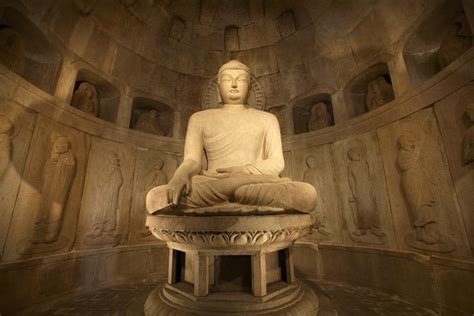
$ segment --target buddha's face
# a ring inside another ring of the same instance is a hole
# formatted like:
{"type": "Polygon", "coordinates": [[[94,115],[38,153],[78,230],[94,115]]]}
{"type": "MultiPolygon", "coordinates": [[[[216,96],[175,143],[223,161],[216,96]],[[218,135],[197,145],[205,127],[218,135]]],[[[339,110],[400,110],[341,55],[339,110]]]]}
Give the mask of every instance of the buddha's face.
{"type": "Polygon", "coordinates": [[[219,91],[223,104],[246,104],[249,88],[249,74],[245,70],[235,69],[229,69],[223,71],[220,76],[218,81],[219,87],[219,91]]]}

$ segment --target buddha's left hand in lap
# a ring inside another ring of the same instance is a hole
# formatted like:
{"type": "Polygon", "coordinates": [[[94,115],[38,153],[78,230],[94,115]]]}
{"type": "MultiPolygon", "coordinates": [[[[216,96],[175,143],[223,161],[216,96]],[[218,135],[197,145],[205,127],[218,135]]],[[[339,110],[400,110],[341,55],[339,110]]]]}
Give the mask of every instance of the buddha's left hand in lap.
{"type": "Polygon", "coordinates": [[[223,178],[227,178],[242,175],[247,175],[251,174],[247,167],[245,166],[231,166],[233,167],[222,168],[218,168],[217,167],[216,172],[212,172],[204,171],[203,175],[210,177],[222,179],[223,178]]]}

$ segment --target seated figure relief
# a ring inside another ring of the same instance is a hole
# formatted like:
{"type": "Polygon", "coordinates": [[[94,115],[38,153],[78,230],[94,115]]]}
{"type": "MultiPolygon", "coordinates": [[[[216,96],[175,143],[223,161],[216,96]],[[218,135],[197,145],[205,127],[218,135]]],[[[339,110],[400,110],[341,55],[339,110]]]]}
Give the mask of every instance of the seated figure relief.
{"type": "Polygon", "coordinates": [[[20,74],[23,72],[25,65],[25,42],[19,33],[12,29],[13,28],[5,27],[0,29],[0,59],[4,64],[9,66],[12,70],[20,74]]]}
{"type": "Polygon", "coordinates": [[[394,100],[394,94],[392,86],[383,76],[379,76],[373,80],[368,84],[366,95],[365,104],[368,111],[374,110],[380,106],[394,100]]]}
{"type": "Polygon", "coordinates": [[[448,65],[461,55],[464,52],[472,46],[472,34],[470,30],[468,22],[465,14],[460,14],[456,19],[446,30],[445,34],[440,44],[438,52],[438,59],[441,69],[448,65]]]}
{"type": "Polygon", "coordinates": [[[150,213],[169,210],[169,206],[179,211],[194,213],[223,212],[273,212],[296,211],[307,213],[313,212],[316,202],[316,191],[312,185],[278,177],[284,167],[280,130],[277,118],[272,114],[251,108],[246,104],[250,81],[250,72],[247,66],[235,59],[221,66],[218,73],[218,88],[223,107],[201,111],[193,114],[189,120],[185,142],[184,161],[176,171],[169,184],[152,189],[147,195],[147,208],[150,213]],[[203,170],[203,152],[207,158],[207,169],[203,170]]]}
{"type": "Polygon", "coordinates": [[[140,114],[136,122],[133,127],[133,129],[147,133],[156,135],[163,136],[164,134],[160,126],[158,114],[158,110],[153,109],[152,110],[146,111],[140,114]]]}
{"type": "Polygon", "coordinates": [[[330,124],[330,119],[329,114],[327,110],[326,104],[322,102],[319,102],[312,106],[310,115],[307,126],[308,131],[314,131],[323,128],[328,127],[330,124]]]}
{"type": "Polygon", "coordinates": [[[79,86],[79,88],[74,92],[72,100],[72,106],[82,111],[97,117],[99,116],[99,103],[97,91],[95,87],[91,84],[87,82],[82,82],[79,86]]]}

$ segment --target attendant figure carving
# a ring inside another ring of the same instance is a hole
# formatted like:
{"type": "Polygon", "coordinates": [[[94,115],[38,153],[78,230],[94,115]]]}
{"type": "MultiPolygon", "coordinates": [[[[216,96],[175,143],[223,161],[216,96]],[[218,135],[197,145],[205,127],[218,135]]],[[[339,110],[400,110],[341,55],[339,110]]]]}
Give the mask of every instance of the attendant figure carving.
{"type": "Polygon", "coordinates": [[[93,231],[85,236],[92,240],[97,239],[99,243],[116,245],[120,242],[121,236],[117,231],[120,192],[123,184],[123,178],[119,158],[116,152],[110,151],[105,154],[105,169],[100,172],[97,179],[96,186],[97,193],[96,198],[96,207],[93,218],[93,231]]]}
{"type": "Polygon", "coordinates": [[[306,164],[308,168],[304,171],[303,181],[312,185],[316,188],[316,191],[320,193],[320,200],[316,207],[314,211],[316,219],[314,226],[319,233],[325,236],[331,235],[327,228],[327,219],[324,212],[322,208],[325,204],[324,202],[325,196],[321,188],[322,184],[322,179],[319,174],[316,168],[317,164],[317,159],[314,155],[309,155],[306,159],[306,164]]]}
{"type": "Polygon", "coordinates": [[[467,130],[465,134],[463,139],[462,150],[462,158],[464,164],[471,164],[474,160],[474,100],[470,99],[464,101],[468,102],[466,109],[466,114],[469,120],[470,125],[467,130]]]}
{"type": "Polygon", "coordinates": [[[380,226],[375,197],[372,185],[373,181],[367,161],[362,157],[359,148],[353,147],[348,150],[347,155],[349,159],[349,163],[347,169],[347,174],[349,183],[350,193],[349,202],[353,211],[354,215],[356,229],[353,233],[354,237],[366,235],[369,231],[374,236],[381,238],[385,237],[385,233],[380,230],[380,226]]]}
{"type": "Polygon", "coordinates": [[[7,117],[0,115],[0,180],[2,179],[8,168],[10,164],[12,148],[12,144],[11,139],[13,132],[13,125],[11,121],[7,117]]]}
{"type": "Polygon", "coordinates": [[[397,162],[401,175],[401,190],[406,202],[410,217],[412,226],[415,230],[413,235],[409,233],[405,237],[405,241],[412,247],[441,252],[452,250],[452,242],[448,237],[441,234],[438,223],[436,211],[439,204],[437,200],[435,183],[431,181],[421,161],[421,144],[410,134],[403,134],[398,139],[398,151],[397,162]]]}
{"type": "MultiPolygon", "coordinates": [[[[159,158],[157,158],[154,166],[145,178],[144,185],[144,193],[143,197],[145,197],[148,191],[153,188],[157,186],[164,185],[167,183],[167,177],[163,170],[164,161],[159,158]]],[[[140,236],[144,238],[152,235],[149,229],[145,227],[141,232],[139,232],[140,236]]]]}
{"type": "Polygon", "coordinates": [[[147,133],[163,136],[164,134],[160,126],[158,118],[158,111],[154,109],[148,111],[146,111],[140,114],[137,121],[134,126],[133,129],[141,131],[147,133]]]}
{"type": "Polygon", "coordinates": [[[82,82],[79,86],[79,88],[74,92],[72,100],[72,106],[82,111],[90,114],[97,117],[99,116],[99,103],[97,91],[95,87],[91,84],[87,82],[82,82]]]}
{"type": "Polygon", "coordinates": [[[380,76],[375,79],[371,81],[368,85],[365,102],[368,111],[372,111],[382,105],[394,100],[394,95],[392,85],[386,81],[386,79],[382,76],[380,76]]]}
{"type": "Polygon", "coordinates": [[[330,123],[330,119],[326,104],[322,102],[319,102],[311,107],[311,113],[307,125],[308,131],[314,131],[323,128],[328,127],[330,123]]]}
{"type": "Polygon", "coordinates": [[[147,196],[147,209],[153,213],[171,206],[180,211],[196,213],[219,212],[282,212],[289,210],[309,213],[313,211],[316,204],[316,192],[313,186],[306,183],[293,181],[278,176],[284,168],[284,163],[279,124],[275,115],[248,107],[247,102],[250,80],[250,73],[247,66],[236,60],[232,60],[221,67],[218,74],[218,87],[223,106],[219,108],[206,110],[194,113],[189,120],[185,143],[184,160],[175,173],[169,184],[152,189],[147,196]],[[202,161],[204,152],[207,159],[207,170],[202,170],[202,161]]]}
{"type": "Polygon", "coordinates": [[[62,227],[65,209],[76,170],[76,158],[66,137],[58,136],[54,141],[50,155],[43,168],[43,182],[41,188],[41,198],[35,224],[34,232],[32,240],[33,244],[52,243],[58,240],[62,227]]]}

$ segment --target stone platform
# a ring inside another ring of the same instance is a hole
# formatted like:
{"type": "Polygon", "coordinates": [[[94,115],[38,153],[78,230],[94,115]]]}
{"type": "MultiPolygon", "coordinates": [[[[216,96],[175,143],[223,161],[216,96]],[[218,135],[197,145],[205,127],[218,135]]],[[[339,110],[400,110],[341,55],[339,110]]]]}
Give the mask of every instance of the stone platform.
{"type": "Polygon", "coordinates": [[[310,232],[313,220],[309,214],[282,214],[259,216],[193,216],[171,215],[152,215],[147,217],[147,225],[154,236],[167,242],[169,253],[168,279],[166,284],[155,289],[149,296],[145,304],[145,315],[167,315],[175,313],[194,315],[220,315],[224,314],[243,315],[277,315],[289,313],[300,315],[315,315],[318,310],[318,299],[312,290],[295,280],[291,247],[294,241],[310,232]]]}

